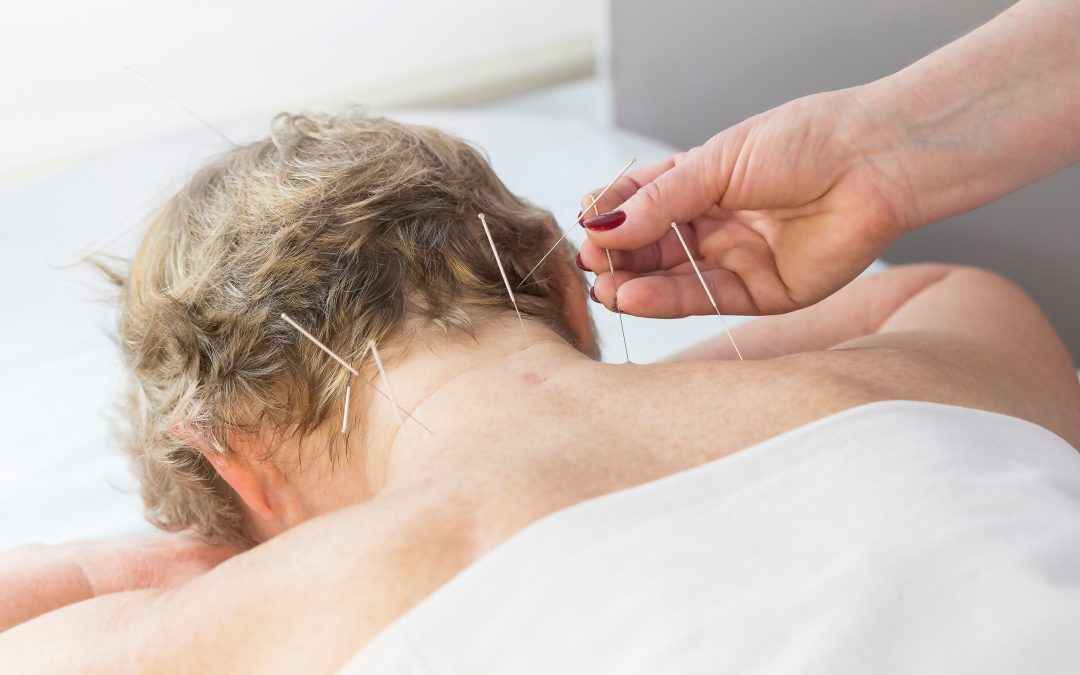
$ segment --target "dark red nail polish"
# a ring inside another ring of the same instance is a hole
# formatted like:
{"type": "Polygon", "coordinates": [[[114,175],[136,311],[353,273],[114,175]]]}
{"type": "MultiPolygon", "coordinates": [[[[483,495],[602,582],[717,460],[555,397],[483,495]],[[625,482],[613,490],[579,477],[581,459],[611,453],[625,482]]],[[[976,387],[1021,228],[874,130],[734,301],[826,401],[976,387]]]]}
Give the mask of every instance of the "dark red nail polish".
{"type": "Polygon", "coordinates": [[[595,293],[595,289],[591,287],[590,288],[589,293],[590,297],[594,302],[599,303],[601,303],[600,302],[595,293]]]}
{"type": "Polygon", "coordinates": [[[587,272],[592,271],[584,265],[582,261],[581,255],[579,252],[575,257],[576,264],[581,270],[587,272]]]}
{"type": "Polygon", "coordinates": [[[620,209],[595,216],[584,220],[582,224],[585,228],[596,231],[606,231],[611,230],[623,224],[626,219],[626,213],[620,209]]]}
{"type": "Polygon", "coordinates": [[[616,296],[613,300],[612,309],[613,312],[619,312],[618,304],[617,295],[616,296]]]}

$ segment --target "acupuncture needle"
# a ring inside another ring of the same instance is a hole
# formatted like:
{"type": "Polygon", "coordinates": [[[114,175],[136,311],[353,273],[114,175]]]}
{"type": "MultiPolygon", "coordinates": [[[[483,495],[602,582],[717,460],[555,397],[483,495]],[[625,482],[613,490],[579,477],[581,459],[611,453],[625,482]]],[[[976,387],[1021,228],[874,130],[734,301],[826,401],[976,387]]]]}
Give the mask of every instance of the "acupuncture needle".
{"type": "Polygon", "coordinates": [[[531,347],[531,342],[513,291],[505,271],[484,214],[480,213],[478,217],[481,222],[483,228],[501,276],[520,323],[527,347],[531,347]]]}
{"type": "Polygon", "coordinates": [[[345,434],[347,430],[348,420],[348,416],[351,394],[351,384],[346,385],[343,407],[341,430],[341,434],[345,434]]]}
{"type": "Polygon", "coordinates": [[[730,328],[724,316],[720,311],[711,291],[706,283],[702,274],[677,224],[672,221],[671,226],[680,242],[706,294],[718,317],[720,318],[726,333],[740,361],[744,360],[742,355],[732,336],[730,328]]]}
{"type": "Polygon", "coordinates": [[[171,94],[151,80],[151,79],[137,70],[130,66],[124,66],[124,69],[139,79],[145,84],[170,100],[193,118],[205,126],[231,145],[237,144],[233,141],[220,130],[196,112],[177,97],[171,94]]]}
{"type": "MultiPolygon", "coordinates": [[[[613,308],[618,317],[626,362],[630,363],[631,361],[629,356],[628,347],[622,311],[618,307],[618,285],[615,274],[612,257],[609,249],[604,249],[609,265],[609,269],[612,276],[612,280],[614,292],[613,308]]],[[[593,197],[592,204],[592,208],[595,215],[599,215],[599,210],[597,204],[597,199],[593,197]]]]}
{"type": "MultiPolygon", "coordinates": [[[[359,371],[337,354],[285,313],[281,313],[281,318],[285,321],[347,370],[355,377],[359,376],[359,371]]],[[[396,401],[373,384],[366,380],[362,380],[378,394],[384,398],[397,406],[396,401]]],[[[408,411],[398,406],[399,410],[429,433],[433,433],[430,429],[408,411]]]]}
{"type": "Polygon", "coordinates": [[[389,378],[378,351],[376,344],[374,340],[369,340],[368,345],[373,357],[384,387],[388,393],[394,405],[394,408],[399,425],[402,431],[407,433],[405,426],[405,420],[401,413],[402,407],[401,407],[390,383],[389,378]]]}
{"type": "MultiPolygon", "coordinates": [[[[594,208],[598,202],[615,183],[629,171],[630,167],[636,162],[636,158],[632,158],[601,192],[592,200],[590,204],[578,212],[578,220],[580,220],[581,215],[594,208]]],[[[523,278],[518,285],[520,287],[532,275],[566,238],[572,228],[568,228],[559,239],[544,255],[523,278]]]]}

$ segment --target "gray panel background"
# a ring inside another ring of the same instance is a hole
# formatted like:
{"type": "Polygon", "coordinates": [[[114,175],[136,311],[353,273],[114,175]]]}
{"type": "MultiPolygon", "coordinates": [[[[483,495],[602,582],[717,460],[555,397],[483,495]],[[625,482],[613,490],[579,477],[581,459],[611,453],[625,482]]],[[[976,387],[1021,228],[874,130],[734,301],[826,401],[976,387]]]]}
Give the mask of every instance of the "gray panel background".
{"type": "MultiPolygon", "coordinates": [[[[719,131],[761,111],[806,94],[860,84],[893,73],[984,22],[1012,3],[1002,0],[971,0],[887,2],[882,0],[827,0],[815,3],[795,0],[668,0],[610,0],[611,69],[616,123],[625,128],[644,133],[684,148],[695,146],[719,131]]],[[[1001,272],[1019,283],[1040,302],[1069,346],[1075,361],[1080,361],[1080,315],[1077,311],[1080,277],[1080,164],[986,207],[926,228],[895,244],[884,256],[891,262],[944,261],[979,265],[1001,272]]]]}

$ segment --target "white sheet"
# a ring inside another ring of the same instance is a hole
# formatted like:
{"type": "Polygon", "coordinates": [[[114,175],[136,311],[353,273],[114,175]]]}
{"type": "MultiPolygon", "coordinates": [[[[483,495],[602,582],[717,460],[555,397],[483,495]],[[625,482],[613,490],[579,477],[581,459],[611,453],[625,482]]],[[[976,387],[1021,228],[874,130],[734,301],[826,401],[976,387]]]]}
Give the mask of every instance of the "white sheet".
{"type": "Polygon", "coordinates": [[[474,564],[378,636],[342,670],[342,674],[463,675],[486,673],[589,675],[761,673],[849,674],[1078,673],[1080,664],[1080,454],[1056,435],[1022,420],[974,410],[924,403],[882,402],[848,410],[702,467],[562,510],[528,528],[474,564]]]}

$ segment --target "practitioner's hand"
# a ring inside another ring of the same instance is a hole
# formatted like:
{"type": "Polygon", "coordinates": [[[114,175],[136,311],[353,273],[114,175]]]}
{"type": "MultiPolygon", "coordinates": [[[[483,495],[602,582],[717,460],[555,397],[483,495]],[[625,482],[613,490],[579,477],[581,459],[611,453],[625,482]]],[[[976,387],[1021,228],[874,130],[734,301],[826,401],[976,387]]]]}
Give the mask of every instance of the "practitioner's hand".
{"type": "Polygon", "coordinates": [[[611,249],[618,282],[618,309],[633,315],[670,318],[714,312],[670,224],[677,221],[723,314],[769,314],[786,312],[815,303],[851,281],[912,224],[905,211],[912,200],[902,171],[891,150],[893,132],[875,122],[860,104],[854,89],[805,97],[767,112],[718,134],[702,146],[631,173],[619,180],[597,205],[599,212],[622,210],[627,218],[619,226],[620,214],[584,214],[589,239],[582,248],[580,262],[599,275],[594,290],[598,300],[610,308],[615,294],[603,246],[611,249]]]}

